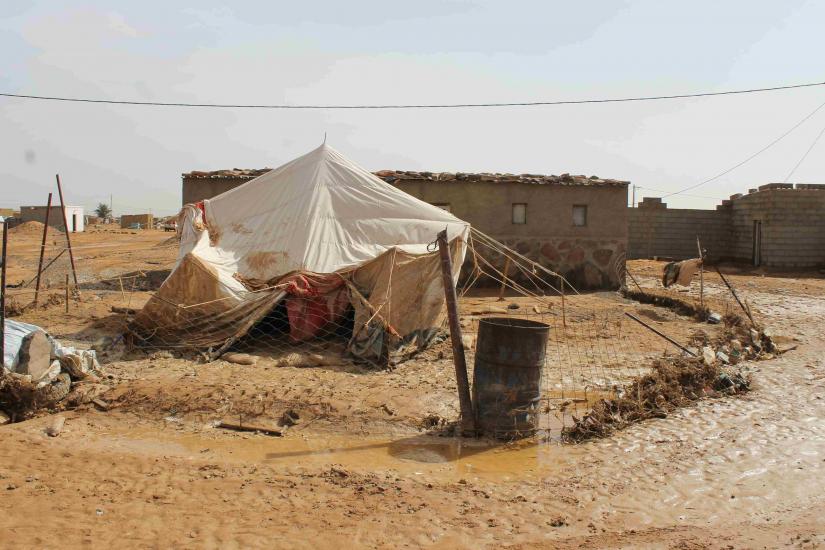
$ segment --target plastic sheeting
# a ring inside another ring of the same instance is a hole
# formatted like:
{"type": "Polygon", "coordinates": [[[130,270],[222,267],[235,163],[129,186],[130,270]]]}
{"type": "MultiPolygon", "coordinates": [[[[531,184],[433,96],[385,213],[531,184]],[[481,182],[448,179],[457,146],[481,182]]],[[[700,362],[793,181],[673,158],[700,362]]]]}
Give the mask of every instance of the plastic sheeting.
{"type": "Polygon", "coordinates": [[[4,352],[3,367],[14,374],[19,366],[20,352],[24,338],[33,332],[40,331],[45,334],[51,347],[51,359],[60,364],[53,363],[47,375],[43,377],[52,380],[60,373],[62,367],[75,379],[81,379],[90,374],[100,370],[95,350],[79,350],[73,347],[62,345],[43,329],[38,326],[6,318],[4,334],[4,352]]]}

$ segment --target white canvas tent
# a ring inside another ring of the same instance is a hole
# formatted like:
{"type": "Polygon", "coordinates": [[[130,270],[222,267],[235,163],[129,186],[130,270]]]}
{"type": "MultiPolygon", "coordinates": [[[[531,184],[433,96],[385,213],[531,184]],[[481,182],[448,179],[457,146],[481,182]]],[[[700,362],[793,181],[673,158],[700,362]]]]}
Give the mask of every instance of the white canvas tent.
{"type": "Polygon", "coordinates": [[[355,319],[349,350],[358,357],[373,358],[380,348],[394,350],[425,345],[440,325],[444,302],[438,254],[431,246],[438,233],[446,228],[457,280],[471,226],[443,210],[404,193],[366,171],[325,144],[303,156],[201,204],[185,206],[179,217],[180,251],[175,269],[133,322],[130,332],[140,342],[171,347],[211,348],[213,354],[222,352],[281,302],[286,299],[292,340],[309,340],[320,324],[333,322],[345,306],[353,306],[355,319]]]}

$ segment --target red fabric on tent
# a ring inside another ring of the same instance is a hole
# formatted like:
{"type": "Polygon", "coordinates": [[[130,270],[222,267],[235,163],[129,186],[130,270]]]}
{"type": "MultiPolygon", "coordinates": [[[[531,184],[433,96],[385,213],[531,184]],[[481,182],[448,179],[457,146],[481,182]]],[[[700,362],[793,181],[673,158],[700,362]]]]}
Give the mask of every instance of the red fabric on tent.
{"type": "Polygon", "coordinates": [[[317,336],[320,331],[329,324],[339,319],[344,314],[349,303],[349,299],[343,279],[337,275],[322,275],[306,273],[298,273],[280,282],[286,284],[285,290],[290,296],[285,300],[290,328],[290,339],[294,342],[304,341],[317,336]]]}

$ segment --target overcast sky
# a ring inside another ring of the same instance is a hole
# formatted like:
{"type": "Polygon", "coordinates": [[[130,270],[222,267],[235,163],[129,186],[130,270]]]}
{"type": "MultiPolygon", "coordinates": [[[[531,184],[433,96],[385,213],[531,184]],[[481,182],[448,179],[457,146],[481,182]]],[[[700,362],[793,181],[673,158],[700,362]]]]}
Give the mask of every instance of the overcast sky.
{"type": "MultiPolygon", "coordinates": [[[[205,0],[185,4],[173,1],[106,2],[3,0],[0,4],[0,91],[9,93],[169,102],[330,104],[512,102],[687,93],[823,81],[825,2],[795,0],[693,1],[415,1],[243,2],[241,7],[205,0]]],[[[115,213],[175,213],[180,205],[180,173],[235,167],[275,167],[318,146],[327,131],[328,143],[369,170],[388,169],[592,174],[628,180],[643,188],[673,191],[695,184],[740,162],[779,136],[825,101],[825,86],[784,92],[640,103],[426,111],[257,111],[76,104],[0,98],[0,207],[42,204],[60,172],[69,203],[93,207],[113,195],[115,213]]],[[[713,207],[721,198],[765,183],[783,181],[825,125],[825,107],[785,139],[741,168],[684,196],[668,197],[670,207],[713,207]]],[[[791,177],[794,182],[825,183],[825,137],[791,177]]],[[[638,196],[661,194],[644,189],[638,196]]]]}

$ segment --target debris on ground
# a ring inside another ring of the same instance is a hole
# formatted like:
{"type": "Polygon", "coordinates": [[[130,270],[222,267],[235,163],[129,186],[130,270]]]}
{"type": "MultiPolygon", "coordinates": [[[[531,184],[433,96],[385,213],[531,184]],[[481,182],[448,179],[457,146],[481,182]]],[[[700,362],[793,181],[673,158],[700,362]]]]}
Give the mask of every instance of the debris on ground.
{"type": "Polygon", "coordinates": [[[217,424],[217,428],[221,428],[235,431],[248,432],[255,432],[273,436],[282,436],[284,432],[280,429],[264,426],[238,422],[234,422],[222,421],[217,424]]]}
{"type": "Polygon", "coordinates": [[[52,421],[45,431],[48,436],[53,437],[57,437],[62,431],[65,424],[65,418],[61,415],[56,415],[52,420],[52,421]]]}
{"type": "Polygon", "coordinates": [[[222,354],[221,359],[234,364],[245,365],[256,365],[258,358],[249,354],[245,353],[227,353],[223,355],[222,354]]]}
{"type": "Polygon", "coordinates": [[[578,442],[606,436],[633,423],[652,418],[664,418],[676,408],[689,404],[703,397],[740,393],[749,390],[749,380],[743,372],[724,370],[715,364],[709,364],[698,358],[674,357],[657,360],[651,373],[643,376],[626,388],[619,397],[601,400],[595,403],[590,411],[581,418],[574,418],[574,426],[563,429],[562,436],[565,441],[578,442]]]}
{"type": "Polygon", "coordinates": [[[279,424],[284,427],[290,427],[295,425],[299,422],[300,418],[298,413],[292,409],[287,409],[281,417],[279,424]]]}
{"type": "Polygon", "coordinates": [[[86,380],[97,381],[102,371],[94,350],[80,350],[62,345],[38,326],[7,319],[5,323],[3,365],[0,371],[0,409],[15,421],[26,419],[39,409],[53,407],[70,395],[73,384],[86,380]]]}

